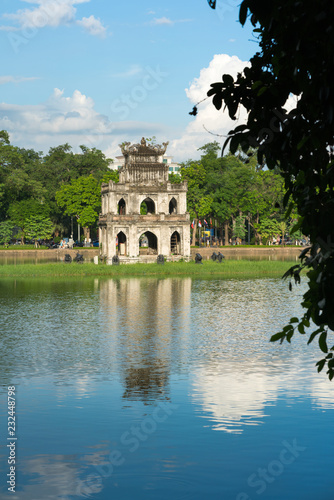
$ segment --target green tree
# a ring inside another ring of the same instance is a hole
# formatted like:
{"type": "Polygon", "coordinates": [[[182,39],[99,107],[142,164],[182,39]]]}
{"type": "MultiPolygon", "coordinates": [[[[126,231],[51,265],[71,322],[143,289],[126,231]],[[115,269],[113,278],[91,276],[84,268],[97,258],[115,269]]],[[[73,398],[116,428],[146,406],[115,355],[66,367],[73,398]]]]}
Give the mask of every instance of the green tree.
{"type": "Polygon", "coordinates": [[[182,177],[178,174],[173,173],[175,172],[171,172],[168,177],[169,182],[171,182],[173,184],[178,184],[182,182],[182,177]]]}
{"type": "Polygon", "coordinates": [[[119,171],[114,169],[108,169],[108,171],[103,175],[102,179],[102,183],[107,183],[111,180],[116,183],[120,182],[119,181],[119,171]]]}
{"type": "Polygon", "coordinates": [[[217,109],[226,108],[231,118],[236,119],[239,107],[243,106],[247,113],[247,122],[231,131],[225,145],[229,145],[232,154],[240,146],[246,154],[251,146],[257,148],[258,164],[265,163],[270,170],[279,169],[285,183],[286,192],[284,200],[288,216],[293,205],[288,205],[291,199],[296,206],[300,217],[296,228],[310,236],[311,246],[300,255],[301,264],[293,266],[285,275],[299,284],[302,268],[308,269],[308,289],[303,298],[304,314],[300,320],[293,318],[283,330],[272,337],[272,341],[285,339],[290,342],[296,330],[303,334],[311,322],[314,326],[308,342],[318,337],[319,347],[326,356],[317,363],[319,372],[325,365],[330,379],[334,377],[334,365],[332,332],[334,328],[334,238],[333,200],[334,178],[333,172],[334,154],[333,142],[334,132],[334,92],[332,84],[332,62],[334,58],[334,32],[332,25],[334,3],[330,0],[296,2],[295,0],[263,2],[256,0],[243,0],[240,7],[240,21],[243,25],[249,17],[259,44],[259,50],[251,59],[248,66],[234,78],[230,75],[224,74],[221,82],[213,83],[208,93],[217,109]]]}
{"type": "Polygon", "coordinates": [[[209,162],[207,164],[208,168],[207,181],[208,182],[207,189],[210,192],[213,199],[212,204],[212,216],[218,220],[224,229],[225,237],[224,241],[225,245],[229,245],[229,234],[230,222],[236,209],[233,203],[237,192],[231,173],[235,167],[241,165],[237,157],[231,156],[217,159],[217,149],[210,148],[209,153],[211,157],[209,162]],[[213,158],[213,151],[215,151],[216,157],[214,160],[213,158]]]}
{"type": "Polygon", "coordinates": [[[191,244],[194,245],[196,235],[197,221],[202,218],[207,216],[211,212],[211,208],[213,200],[213,197],[207,193],[207,186],[206,182],[207,178],[206,171],[203,165],[200,163],[190,161],[190,162],[181,166],[180,172],[182,180],[186,180],[188,184],[187,201],[187,206],[191,219],[195,221],[192,236],[192,240],[191,244]]]}
{"type": "Polygon", "coordinates": [[[27,236],[26,231],[29,218],[33,217],[40,218],[49,217],[49,206],[40,203],[32,198],[25,200],[17,201],[13,203],[9,206],[8,213],[13,223],[20,228],[21,232],[19,233],[21,238],[21,244],[24,244],[24,240],[27,236]]]}
{"type": "Polygon", "coordinates": [[[286,221],[282,221],[278,223],[279,231],[280,229],[280,234],[282,241],[283,246],[285,246],[285,236],[288,229],[288,225],[287,225],[286,221]]]}
{"type": "Polygon", "coordinates": [[[280,189],[282,184],[281,179],[278,175],[272,172],[264,171],[258,167],[253,157],[251,161],[247,161],[247,157],[239,152],[234,155],[230,153],[225,156],[214,161],[211,156],[207,178],[208,180],[208,190],[213,195],[212,212],[212,216],[220,220],[224,226],[225,238],[225,245],[229,240],[229,230],[231,219],[233,228],[235,228],[235,221],[238,216],[243,214],[243,220],[247,217],[259,242],[261,238],[257,232],[257,226],[262,215],[273,216],[277,211],[276,207],[281,201],[282,194],[280,189]]]}
{"type": "Polygon", "coordinates": [[[9,137],[7,131],[0,131],[0,206],[2,213],[2,219],[6,218],[7,212],[10,204],[17,201],[33,198],[41,203],[45,202],[46,191],[41,180],[36,178],[35,173],[38,169],[41,159],[39,154],[29,150],[20,149],[11,145],[9,141],[9,137]]]}
{"type": "MultiPolygon", "coordinates": [[[[74,154],[70,145],[66,144],[51,148],[41,164],[37,175],[44,180],[44,184],[47,191],[48,202],[52,208],[52,219],[57,227],[69,228],[70,220],[68,216],[62,212],[56,202],[55,196],[57,191],[65,184],[69,184],[80,177],[87,177],[91,175],[99,182],[106,176],[112,172],[117,172],[109,170],[112,160],[106,158],[104,154],[99,150],[95,148],[89,148],[83,145],[80,145],[81,153],[74,154]]],[[[108,182],[110,178],[106,177],[104,182],[108,182]]]]}
{"type": "Polygon", "coordinates": [[[279,234],[280,232],[280,227],[278,222],[274,219],[272,219],[264,217],[257,226],[258,232],[261,236],[261,238],[266,238],[267,242],[272,243],[273,237],[279,234]]]}
{"type": "Polygon", "coordinates": [[[85,177],[91,175],[98,180],[101,181],[104,175],[108,174],[110,172],[114,172],[109,168],[113,160],[109,159],[99,150],[95,148],[89,148],[83,145],[80,146],[81,152],[82,153],[74,155],[74,162],[76,177],[85,177]]]}
{"type": "Polygon", "coordinates": [[[245,222],[245,217],[244,217],[240,215],[239,216],[235,218],[234,222],[233,233],[233,237],[237,238],[238,239],[244,239],[246,233],[245,222]]]}
{"type": "Polygon", "coordinates": [[[259,243],[261,243],[260,234],[256,231],[262,216],[278,218],[282,216],[281,209],[284,192],[282,179],[277,172],[263,170],[263,165],[257,165],[255,151],[251,150],[251,159],[239,148],[234,155],[230,153],[223,157],[217,157],[221,146],[216,142],[206,144],[199,149],[202,153],[200,161],[188,161],[184,166],[187,170],[181,169],[181,175],[188,180],[188,206],[192,219],[211,217],[219,221],[225,234],[224,243],[228,245],[230,233],[232,236],[236,218],[240,216],[247,218],[259,243]],[[202,210],[199,218],[199,206],[202,210]]]}
{"type": "Polygon", "coordinates": [[[14,227],[14,223],[10,220],[5,220],[7,221],[0,222],[0,243],[4,244],[6,248],[7,247],[12,237],[14,227]]]}
{"type": "Polygon", "coordinates": [[[25,225],[25,229],[26,237],[31,238],[29,239],[35,240],[35,244],[36,248],[39,245],[38,240],[43,240],[50,239],[54,230],[54,226],[52,222],[49,217],[32,215],[27,218],[25,225]]]}
{"type": "Polygon", "coordinates": [[[80,177],[74,180],[69,184],[63,185],[60,190],[56,192],[56,199],[58,206],[64,209],[65,214],[76,217],[79,224],[83,226],[84,230],[84,234],[88,241],[90,237],[90,227],[96,224],[101,208],[101,183],[91,175],[87,177],[80,177]]]}

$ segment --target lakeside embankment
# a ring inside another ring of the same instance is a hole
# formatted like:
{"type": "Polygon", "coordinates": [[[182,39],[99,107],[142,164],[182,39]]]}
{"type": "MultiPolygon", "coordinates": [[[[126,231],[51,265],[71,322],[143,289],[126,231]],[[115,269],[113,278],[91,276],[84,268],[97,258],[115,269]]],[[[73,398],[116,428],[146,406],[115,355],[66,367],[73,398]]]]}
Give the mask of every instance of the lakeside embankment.
{"type": "MultiPolygon", "coordinates": [[[[223,247],[191,247],[191,257],[194,258],[196,253],[200,253],[204,260],[208,260],[213,252],[220,252],[228,259],[238,260],[241,259],[265,259],[296,260],[303,249],[302,247],[258,246],[249,247],[239,246],[227,246],[223,247]]],[[[54,249],[50,250],[41,248],[37,249],[24,249],[11,247],[8,249],[1,249],[0,254],[1,259],[8,257],[13,258],[36,259],[49,260],[55,262],[63,260],[66,253],[70,254],[74,258],[77,252],[83,255],[86,260],[91,260],[100,253],[99,248],[85,248],[63,249],[54,249]]]]}

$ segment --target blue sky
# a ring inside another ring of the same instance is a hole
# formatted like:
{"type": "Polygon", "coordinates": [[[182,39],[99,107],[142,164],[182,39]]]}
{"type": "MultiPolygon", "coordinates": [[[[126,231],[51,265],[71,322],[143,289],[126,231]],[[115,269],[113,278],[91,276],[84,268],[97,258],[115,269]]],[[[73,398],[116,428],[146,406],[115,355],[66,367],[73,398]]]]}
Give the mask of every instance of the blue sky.
{"type": "Polygon", "coordinates": [[[243,29],[238,22],[238,0],[217,0],[216,12],[210,8],[206,0],[163,1],[67,0],[1,0],[0,31],[2,51],[0,77],[0,129],[8,130],[12,144],[47,152],[49,148],[67,142],[77,151],[80,144],[101,149],[111,158],[120,153],[118,145],[122,141],[138,142],[142,136],[149,137],[156,136],[159,142],[168,140],[170,144],[167,152],[179,161],[198,157],[198,148],[216,138],[206,131],[223,135],[232,127],[226,115],[215,110],[209,100],[202,104],[197,118],[188,115],[194,104],[205,97],[211,83],[220,80],[223,73],[240,71],[257,48],[249,22],[243,29]]]}

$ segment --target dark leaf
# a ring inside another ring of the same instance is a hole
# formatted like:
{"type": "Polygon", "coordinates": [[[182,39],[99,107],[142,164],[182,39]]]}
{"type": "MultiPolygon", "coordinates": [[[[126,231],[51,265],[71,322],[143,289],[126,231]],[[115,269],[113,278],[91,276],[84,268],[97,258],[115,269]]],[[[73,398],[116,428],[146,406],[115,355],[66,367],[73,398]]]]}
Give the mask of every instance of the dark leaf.
{"type": "Polygon", "coordinates": [[[258,98],[259,97],[267,91],[267,87],[265,86],[264,86],[260,88],[257,94],[258,98]]]}
{"type": "Polygon", "coordinates": [[[290,234],[292,234],[298,231],[301,227],[303,223],[303,219],[301,216],[298,221],[292,228],[291,230],[290,228],[290,234]]]}
{"type": "Polygon", "coordinates": [[[334,367],[334,359],[330,359],[328,362],[328,368],[333,369],[334,367]]]}
{"type": "Polygon", "coordinates": [[[221,82],[217,82],[215,83],[210,85],[212,88],[207,92],[207,96],[210,97],[211,95],[218,94],[216,93],[222,92],[223,88],[223,84],[221,82]]]}
{"type": "Polygon", "coordinates": [[[215,109],[220,110],[222,106],[222,96],[219,92],[219,94],[215,94],[213,98],[213,105],[217,108],[215,109]]]}
{"type": "Polygon", "coordinates": [[[302,260],[307,253],[308,253],[311,248],[312,247],[307,247],[300,253],[299,258],[300,259],[302,260]]]}
{"type": "Polygon", "coordinates": [[[238,126],[232,131],[228,134],[233,133],[241,132],[247,129],[248,127],[247,125],[243,124],[238,126]]]}
{"type": "Polygon", "coordinates": [[[300,267],[299,265],[295,265],[290,268],[286,272],[282,277],[282,279],[286,279],[288,277],[292,277],[295,270],[300,267]]]}
{"type": "Polygon", "coordinates": [[[281,339],[285,337],[285,333],[284,332],[280,332],[275,334],[270,338],[270,342],[274,342],[281,339]]]}
{"type": "Polygon", "coordinates": [[[320,360],[320,361],[316,363],[316,365],[318,368],[318,372],[320,372],[323,368],[326,362],[326,361],[327,360],[324,359],[320,360]]]}
{"type": "Polygon", "coordinates": [[[238,104],[236,101],[231,103],[230,104],[228,107],[229,111],[229,115],[231,119],[235,119],[235,115],[238,109],[238,104]]]}
{"type": "Polygon", "coordinates": [[[292,336],[293,338],[294,332],[294,331],[290,331],[286,336],[286,340],[290,343],[291,341],[292,336]]]}
{"type": "Polygon", "coordinates": [[[208,0],[208,3],[211,8],[214,9],[216,8],[216,0],[208,0]]]}
{"type": "Polygon", "coordinates": [[[241,25],[244,25],[246,21],[247,17],[248,9],[248,1],[246,0],[244,0],[241,4],[239,12],[239,21],[241,25]]]}
{"type": "Polygon", "coordinates": [[[320,328],[318,329],[311,334],[307,343],[308,344],[310,344],[312,342],[316,335],[317,335],[323,330],[320,328]]]}
{"type": "Polygon", "coordinates": [[[234,80],[232,76],[228,74],[224,74],[222,77],[222,79],[226,86],[232,86],[234,84],[234,80]]]}
{"type": "Polygon", "coordinates": [[[224,143],[222,150],[222,155],[225,149],[228,145],[228,144],[232,138],[232,136],[229,137],[228,136],[224,143]]]}
{"type": "Polygon", "coordinates": [[[251,17],[251,22],[254,27],[257,23],[257,19],[255,15],[253,13],[251,17]]]}
{"type": "Polygon", "coordinates": [[[230,145],[230,151],[233,155],[237,151],[239,144],[239,135],[236,135],[232,137],[230,145]]]}
{"type": "Polygon", "coordinates": [[[295,272],[294,273],[293,277],[294,275],[295,284],[300,284],[301,280],[300,276],[299,272],[300,274],[300,270],[295,272]]]}
{"type": "Polygon", "coordinates": [[[298,326],[298,330],[301,334],[305,334],[304,324],[302,323],[301,322],[298,326]]]}
{"type": "Polygon", "coordinates": [[[263,86],[263,82],[260,80],[256,81],[252,84],[252,90],[255,90],[260,87],[263,86]]]}
{"type": "Polygon", "coordinates": [[[325,353],[329,352],[328,351],[327,342],[326,343],[327,336],[327,332],[325,331],[320,335],[319,340],[319,346],[321,350],[325,353]]]}

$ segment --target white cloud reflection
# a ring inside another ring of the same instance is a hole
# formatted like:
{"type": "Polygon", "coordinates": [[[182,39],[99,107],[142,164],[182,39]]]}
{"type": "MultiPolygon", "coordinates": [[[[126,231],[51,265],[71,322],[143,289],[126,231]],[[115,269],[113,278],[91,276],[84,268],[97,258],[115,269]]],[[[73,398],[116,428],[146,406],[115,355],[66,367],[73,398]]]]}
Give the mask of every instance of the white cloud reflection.
{"type": "Polygon", "coordinates": [[[224,361],[220,366],[210,365],[201,367],[196,373],[193,383],[192,401],[201,406],[201,417],[207,421],[205,425],[211,426],[213,430],[217,430],[239,434],[245,431],[246,426],[263,424],[271,412],[266,412],[266,407],[276,405],[277,401],[282,395],[288,400],[295,402],[300,398],[310,401],[313,409],[334,409],[334,387],[325,374],[309,377],[310,370],[315,370],[314,365],[310,364],[301,371],[297,361],[290,369],[282,365],[280,373],[277,369],[274,373],[269,373],[264,365],[262,370],[260,361],[257,370],[252,369],[246,370],[244,363],[224,361]]]}

